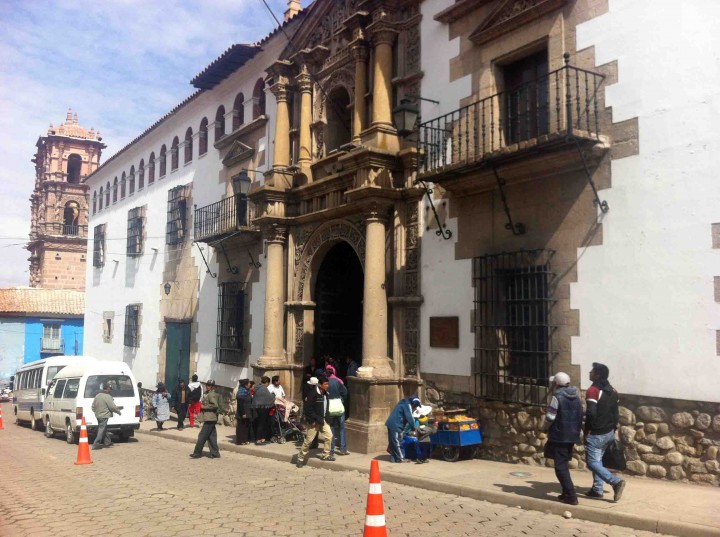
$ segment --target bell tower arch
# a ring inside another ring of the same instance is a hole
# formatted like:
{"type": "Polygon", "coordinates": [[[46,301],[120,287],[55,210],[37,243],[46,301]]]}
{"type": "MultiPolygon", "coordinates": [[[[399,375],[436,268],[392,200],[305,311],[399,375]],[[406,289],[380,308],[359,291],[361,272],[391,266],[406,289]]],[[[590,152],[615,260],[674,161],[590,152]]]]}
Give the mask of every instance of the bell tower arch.
{"type": "Polygon", "coordinates": [[[30,251],[30,287],[39,287],[84,290],[89,201],[88,186],[84,179],[98,168],[102,150],[106,147],[99,133],[93,129],[87,130],[79,125],[77,113],[68,110],[65,122],[56,127],[51,124],[46,135],[39,138],[36,144],[36,152],[32,161],[35,165],[36,175],[34,189],[31,198],[31,225],[30,240],[26,248],[30,251]]]}

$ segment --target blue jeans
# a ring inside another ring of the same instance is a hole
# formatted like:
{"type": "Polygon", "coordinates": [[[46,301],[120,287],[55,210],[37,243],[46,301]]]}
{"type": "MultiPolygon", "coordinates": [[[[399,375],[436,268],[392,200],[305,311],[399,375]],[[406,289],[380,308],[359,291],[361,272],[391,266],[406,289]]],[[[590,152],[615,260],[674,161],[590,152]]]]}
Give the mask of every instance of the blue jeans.
{"type": "Polygon", "coordinates": [[[599,494],[603,493],[604,482],[613,486],[620,482],[622,479],[614,475],[606,468],[602,465],[602,459],[605,451],[609,445],[615,438],[615,432],[611,431],[601,435],[588,435],[585,439],[585,452],[587,465],[593,473],[593,483],[592,490],[599,494]]]}
{"type": "Polygon", "coordinates": [[[401,447],[401,442],[403,434],[402,431],[396,431],[388,428],[388,441],[391,460],[393,462],[401,462],[403,458],[401,447]]]}
{"type": "Polygon", "coordinates": [[[340,416],[332,417],[329,420],[332,432],[331,454],[334,454],[336,445],[336,440],[339,435],[340,445],[340,451],[343,452],[347,451],[346,440],[345,415],[341,414],[340,416]]]}

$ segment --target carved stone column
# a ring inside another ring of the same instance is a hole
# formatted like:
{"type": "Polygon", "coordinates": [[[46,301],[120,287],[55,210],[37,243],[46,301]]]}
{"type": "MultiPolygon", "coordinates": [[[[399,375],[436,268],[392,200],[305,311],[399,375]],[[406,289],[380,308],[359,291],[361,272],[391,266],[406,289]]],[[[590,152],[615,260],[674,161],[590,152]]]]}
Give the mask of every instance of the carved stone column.
{"type": "Polygon", "coordinates": [[[289,166],[290,158],[290,125],[287,98],[287,84],[285,80],[280,80],[269,88],[275,96],[277,105],[274,146],[273,169],[285,169],[289,166]]]}
{"type": "Polygon", "coordinates": [[[366,109],[365,93],[367,86],[367,73],[368,51],[367,44],[363,41],[359,40],[352,48],[353,57],[355,61],[355,89],[353,119],[352,129],[353,143],[361,144],[361,132],[365,129],[366,109]]]}
{"type": "Polygon", "coordinates": [[[284,304],[284,247],[286,240],[286,228],[274,225],[266,230],[267,244],[267,277],[265,295],[265,304],[263,354],[258,361],[258,365],[262,367],[270,367],[284,365],[286,361],[284,349],[283,326],[284,304]]]}
{"type": "Polygon", "coordinates": [[[382,27],[373,32],[372,37],[375,52],[374,71],[373,98],[373,118],[372,125],[393,126],[392,121],[391,99],[392,93],[392,47],[397,34],[396,30],[382,27]]]}
{"type": "Polygon", "coordinates": [[[366,242],[363,311],[363,349],[362,366],[358,371],[358,377],[390,378],[394,375],[388,356],[387,338],[388,322],[388,308],[385,281],[386,277],[385,256],[386,216],[377,209],[366,214],[366,242]]]}
{"type": "Polygon", "coordinates": [[[303,67],[302,72],[298,75],[297,80],[301,98],[300,107],[299,157],[298,159],[300,167],[304,170],[309,168],[312,159],[311,138],[311,132],[310,127],[312,120],[312,81],[306,67],[303,67]]]}

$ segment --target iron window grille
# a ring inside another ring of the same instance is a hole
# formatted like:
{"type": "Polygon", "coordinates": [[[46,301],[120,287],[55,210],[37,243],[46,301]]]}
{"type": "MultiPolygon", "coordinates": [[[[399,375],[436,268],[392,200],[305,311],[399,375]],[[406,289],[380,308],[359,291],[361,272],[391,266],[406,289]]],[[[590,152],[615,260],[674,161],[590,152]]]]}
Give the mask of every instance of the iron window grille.
{"type": "Polygon", "coordinates": [[[105,224],[97,225],[94,229],[93,254],[93,267],[104,267],[105,257],[106,242],[105,235],[105,224]]]}
{"type": "Polygon", "coordinates": [[[171,245],[181,244],[185,240],[187,229],[187,209],[188,185],[176,187],[168,191],[168,203],[166,233],[166,244],[171,245]]]}
{"type": "Polygon", "coordinates": [[[474,330],[475,334],[475,358],[474,369],[477,393],[484,398],[535,405],[546,405],[549,375],[555,354],[552,348],[554,327],[550,322],[554,303],[553,294],[555,279],[551,269],[552,250],[530,250],[477,257],[473,259],[473,282],[475,289],[474,330]]]}
{"type": "Polygon", "coordinates": [[[235,365],[242,365],[243,361],[244,303],[245,305],[244,282],[231,282],[219,284],[219,289],[216,358],[218,362],[235,365]]]}
{"type": "Polygon", "coordinates": [[[130,210],[128,213],[127,244],[126,252],[129,257],[135,257],[140,256],[143,252],[143,207],[138,207],[130,210]]]}
{"type": "Polygon", "coordinates": [[[125,320],[124,341],[124,345],[128,347],[139,347],[139,331],[140,325],[139,323],[142,304],[132,304],[127,306],[126,305],[125,320]]]}

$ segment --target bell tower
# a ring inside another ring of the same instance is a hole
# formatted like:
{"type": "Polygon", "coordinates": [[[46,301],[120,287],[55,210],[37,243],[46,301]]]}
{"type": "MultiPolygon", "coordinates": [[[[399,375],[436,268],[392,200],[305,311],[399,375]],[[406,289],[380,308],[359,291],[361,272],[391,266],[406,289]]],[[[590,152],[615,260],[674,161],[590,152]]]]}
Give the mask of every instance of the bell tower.
{"type": "Polygon", "coordinates": [[[86,177],[98,168],[102,150],[106,145],[102,143],[100,133],[82,128],[78,123],[77,113],[68,110],[65,122],[56,127],[51,124],[46,135],[39,138],[36,144],[37,150],[32,161],[35,165],[36,175],[34,190],[30,198],[31,206],[31,225],[30,240],[26,248],[30,251],[30,286],[35,287],[85,290],[85,269],[88,226],[88,187],[85,182],[86,177]]]}

